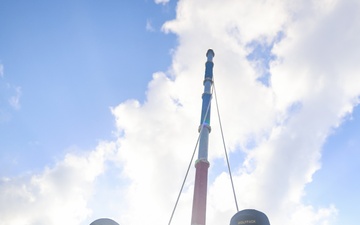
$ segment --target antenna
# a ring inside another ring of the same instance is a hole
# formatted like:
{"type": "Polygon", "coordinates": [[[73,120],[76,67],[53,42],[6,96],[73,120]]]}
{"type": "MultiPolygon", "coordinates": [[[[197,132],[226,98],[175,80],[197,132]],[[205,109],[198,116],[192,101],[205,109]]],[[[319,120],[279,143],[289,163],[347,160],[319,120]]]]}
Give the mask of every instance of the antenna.
{"type": "Polygon", "coordinates": [[[200,134],[199,147],[198,158],[195,163],[196,170],[193,202],[192,215],[191,225],[205,225],[206,219],[206,210],[207,188],[208,170],[209,166],[208,157],[208,147],[209,133],[211,132],[210,121],[211,100],[212,96],[213,74],[213,68],[214,64],[212,61],[215,54],[213,50],[209,49],[206,54],[207,58],[205,65],[204,91],[202,97],[202,104],[201,119],[199,129],[200,134]]]}
{"type": "Polygon", "coordinates": [[[102,218],[98,219],[92,222],[90,225],[119,225],[118,223],[111,219],[105,218],[102,218]]]}
{"type": "Polygon", "coordinates": [[[253,209],[245,209],[243,210],[238,212],[231,218],[230,225],[248,224],[255,225],[270,225],[269,219],[268,218],[263,212],[253,209]]]}

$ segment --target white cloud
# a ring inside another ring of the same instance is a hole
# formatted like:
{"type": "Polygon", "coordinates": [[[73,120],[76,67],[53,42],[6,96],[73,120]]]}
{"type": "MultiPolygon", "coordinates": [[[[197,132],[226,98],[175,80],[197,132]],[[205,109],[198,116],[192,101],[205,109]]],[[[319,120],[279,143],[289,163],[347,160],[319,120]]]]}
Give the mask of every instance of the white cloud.
{"type": "Polygon", "coordinates": [[[152,24],[151,22],[152,21],[148,19],[146,22],[146,30],[151,32],[155,31],[155,29],[152,24]]]}
{"type": "Polygon", "coordinates": [[[0,77],[3,77],[4,75],[4,67],[1,63],[0,65],[0,77]]]}
{"type": "MultiPolygon", "coordinates": [[[[163,28],[166,32],[173,32],[178,35],[180,43],[174,54],[170,80],[161,74],[157,74],[149,86],[147,100],[143,105],[134,100],[124,103],[114,109],[118,127],[124,135],[120,140],[124,172],[133,182],[129,189],[130,208],[124,213],[129,216],[123,224],[165,223],[172,207],[169,201],[174,203],[177,191],[175,183],[180,187],[181,171],[185,171],[186,163],[191,154],[191,143],[195,143],[194,125],[199,123],[201,89],[195,87],[202,83],[206,49],[211,48],[215,49],[215,78],[226,137],[233,156],[243,150],[246,155],[245,162],[238,161],[234,178],[238,196],[240,208],[257,208],[267,213],[273,224],[330,224],[338,212],[335,205],[324,206],[310,205],[303,202],[305,185],[312,181],[313,174],[321,167],[321,148],[330,132],[340,124],[345,115],[351,113],[360,93],[360,82],[349,82],[359,80],[360,69],[356,61],[359,52],[358,43],[360,33],[358,20],[359,10],[358,3],[354,1],[241,1],[228,1],[224,2],[183,0],[178,3],[177,18],[165,24],[163,28]],[[260,75],[246,57],[252,50],[248,44],[254,41],[268,45],[275,41],[272,52],[277,58],[270,65],[270,86],[266,87],[256,80],[260,75]],[[144,218],[135,216],[140,211],[145,213],[144,218]],[[342,48],[347,43],[352,47],[342,48]],[[278,40],[280,32],[282,37],[278,40]]],[[[226,223],[235,212],[230,186],[226,173],[221,173],[209,185],[209,209],[208,224],[226,223]]],[[[175,216],[173,224],[189,223],[192,197],[192,181],[190,177],[179,211],[175,216]]],[[[221,156],[221,141],[216,138],[217,126],[214,121],[210,147],[211,161],[221,156]]]]}
{"type": "Polygon", "coordinates": [[[153,1],[157,4],[163,4],[163,5],[167,4],[170,0],[155,0],[153,1]]]}
{"type": "Polygon", "coordinates": [[[21,106],[20,103],[20,98],[22,94],[21,87],[16,87],[15,90],[15,95],[11,96],[8,101],[9,101],[9,103],[13,108],[18,110],[18,108],[19,110],[21,106]]]}
{"type": "Polygon", "coordinates": [[[96,177],[103,173],[104,169],[104,161],[114,149],[114,144],[108,143],[100,143],[96,150],[88,154],[81,156],[71,154],[67,154],[63,160],[59,162],[53,167],[45,169],[42,173],[22,176],[15,178],[3,178],[0,182],[0,190],[2,194],[0,197],[0,211],[1,223],[5,225],[17,225],[32,224],[41,225],[50,224],[54,225],[69,224],[79,224],[88,217],[92,213],[91,209],[87,206],[88,202],[92,195],[93,184],[96,177]]]}

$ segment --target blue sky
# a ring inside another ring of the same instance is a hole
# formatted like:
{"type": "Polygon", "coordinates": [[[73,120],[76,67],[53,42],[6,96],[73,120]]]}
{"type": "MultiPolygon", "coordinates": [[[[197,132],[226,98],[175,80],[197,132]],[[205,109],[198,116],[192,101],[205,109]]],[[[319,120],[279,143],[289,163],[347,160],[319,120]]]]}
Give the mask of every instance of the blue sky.
{"type": "Polygon", "coordinates": [[[150,1],[110,1],[103,3],[96,1],[65,1],[49,2],[7,1],[1,8],[1,62],[4,68],[4,73],[1,84],[2,92],[1,105],[2,115],[1,134],[3,138],[1,142],[1,153],[2,175],[22,172],[24,170],[40,169],[55,157],[62,157],[66,149],[74,145],[80,148],[91,148],[101,139],[112,139],[113,121],[110,108],[129,98],[144,99],[144,92],[153,72],[167,69],[171,62],[170,51],[177,41],[173,35],[165,35],[158,30],[166,20],[174,17],[174,6],[159,6],[150,1]],[[16,88],[20,90],[19,110],[8,104],[8,99],[17,95],[16,88]],[[157,31],[151,32],[146,29],[147,22],[157,31]],[[31,155],[35,160],[27,160],[31,155]]]}
{"type": "MultiPolygon", "coordinates": [[[[202,84],[206,50],[211,47],[215,50],[214,75],[225,136],[230,155],[240,208],[256,208],[265,212],[273,224],[303,225],[328,224],[353,224],[360,209],[356,204],[360,199],[360,183],[356,172],[360,170],[360,110],[358,106],[360,93],[360,68],[357,61],[360,56],[360,5],[356,0],[284,1],[229,0],[225,2],[180,0],[176,1],[127,0],[91,1],[5,1],[0,2],[0,189],[0,216],[6,225],[78,224],[85,225],[100,217],[110,217],[122,224],[160,224],[167,223],[196,140],[201,103],[202,84]]],[[[208,224],[228,223],[234,212],[233,201],[222,151],[222,143],[215,110],[213,106],[209,154],[211,165],[209,173],[208,224]]],[[[174,224],[190,223],[189,209],[192,201],[193,169],[174,218],[174,224]]]]}

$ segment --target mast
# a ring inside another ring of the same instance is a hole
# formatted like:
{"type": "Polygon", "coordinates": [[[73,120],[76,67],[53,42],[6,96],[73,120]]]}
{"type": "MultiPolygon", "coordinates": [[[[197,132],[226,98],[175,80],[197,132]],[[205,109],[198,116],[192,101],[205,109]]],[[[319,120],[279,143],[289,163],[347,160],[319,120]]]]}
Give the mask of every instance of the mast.
{"type": "Polygon", "coordinates": [[[204,92],[202,96],[202,104],[201,119],[199,128],[200,136],[199,145],[198,158],[195,163],[196,172],[195,176],[195,180],[193,201],[192,216],[191,225],[205,225],[206,219],[206,210],[207,188],[208,170],[209,166],[208,157],[208,148],[209,134],[211,130],[210,123],[210,104],[212,96],[213,74],[213,68],[214,64],[212,60],[215,54],[213,50],[209,49],[206,54],[207,58],[207,61],[205,65],[205,76],[203,84],[204,84],[204,92]]]}

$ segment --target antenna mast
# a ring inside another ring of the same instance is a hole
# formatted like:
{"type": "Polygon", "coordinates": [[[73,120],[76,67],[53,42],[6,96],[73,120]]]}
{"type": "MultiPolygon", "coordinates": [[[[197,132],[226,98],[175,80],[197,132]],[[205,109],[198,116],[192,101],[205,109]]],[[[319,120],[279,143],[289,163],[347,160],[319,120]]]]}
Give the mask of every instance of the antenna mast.
{"type": "Polygon", "coordinates": [[[201,119],[199,129],[200,134],[199,147],[198,158],[195,163],[196,172],[195,177],[194,195],[193,200],[192,216],[191,225],[205,225],[206,219],[206,210],[207,188],[208,170],[209,166],[208,157],[208,148],[209,134],[211,130],[210,123],[210,111],[211,107],[210,104],[212,96],[213,74],[213,68],[214,64],[212,61],[215,54],[213,50],[209,49],[206,54],[207,58],[207,61],[205,65],[204,91],[202,98],[203,99],[202,104],[201,119]]]}

